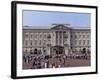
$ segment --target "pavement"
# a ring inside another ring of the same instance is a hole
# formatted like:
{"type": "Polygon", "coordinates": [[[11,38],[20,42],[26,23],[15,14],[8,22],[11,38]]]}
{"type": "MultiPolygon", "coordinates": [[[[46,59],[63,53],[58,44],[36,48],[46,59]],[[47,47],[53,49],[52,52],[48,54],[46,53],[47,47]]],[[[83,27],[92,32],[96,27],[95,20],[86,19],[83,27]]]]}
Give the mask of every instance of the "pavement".
{"type": "Polygon", "coordinates": [[[53,59],[51,58],[51,59],[48,59],[48,60],[47,59],[37,59],[37,60],[31,59],[31,61],[29,61],[29,63],[28,62],[24,62],[24,60],[23,60],[23,69],[43,69],[43,68],[48,68],[47,66],[45,67],[45,63],[47,63],[47,61],[49,61],[49,68],[54,68],[55,67],[55,68],[58,68],[59,67],[60,68],[60,67],[63,68],[63,67],[66,67],[67,68],[67,67],[84,67],[84,66],[91,66],[91,58],[90,57],[85,59],[84,58],[64,58],[64,59],[63,58],[54,58],[53,59]],[[44,66],[42,66],[41,68],[38,68],[39,67],[33,66],[34,61],[35,63],[40,63],[40,64],[43,64],[44,66]],[[35,68],[32,68],[35,67],[35,68]],[[59,67],[59,66],[61,66],[59,67]],[[47,60],[47,61],[46,60],[47,60]],[[51,65],[51,66],[50,66],[51,65]]]}

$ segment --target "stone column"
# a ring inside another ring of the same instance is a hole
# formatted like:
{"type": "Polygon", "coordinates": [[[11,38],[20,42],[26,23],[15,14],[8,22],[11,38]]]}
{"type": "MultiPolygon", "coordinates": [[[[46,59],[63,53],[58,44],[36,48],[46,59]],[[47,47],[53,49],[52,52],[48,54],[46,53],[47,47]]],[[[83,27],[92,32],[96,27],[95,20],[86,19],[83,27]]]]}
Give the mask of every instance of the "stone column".
{"type": "Polygon", "coordinates": [[[49,48],[48,46],[47,51],[48,49],[47,54],[50,55],[50,47],[49,48]]]}
{"type": "Polygon", "coordinates": [[[68,47],[65,47],[65,54],[68,54],[68,47]]]}
{"type": "Polygon", "coordinates": [[[62,32],[62,47],[63,45],[63,30],[62,32]]]}
{"type": "Polygon", "coordinates": [[[56,42],[56,30],[55,33],[55,38],[54,36],[55,41],[55,45],[53,46],[57,45],[56,42]]]}
{"type": "Polygon", "coordinates": [[[44,54],[43,49],[42,47],[41,50],[42,54],[44,54]]]}
{"type": "Polygon", "coordinates": [[[59,44],[59,38],[60,40],[59,35],[59,31],[57,35],[58,35],[58,46],[59,44]]]}
{"type": "Polygon", "coordinates": [[[53,46],[57,45],[56,44],[56,32],[52,33],[54,34],[53,39],[53,46]]]}

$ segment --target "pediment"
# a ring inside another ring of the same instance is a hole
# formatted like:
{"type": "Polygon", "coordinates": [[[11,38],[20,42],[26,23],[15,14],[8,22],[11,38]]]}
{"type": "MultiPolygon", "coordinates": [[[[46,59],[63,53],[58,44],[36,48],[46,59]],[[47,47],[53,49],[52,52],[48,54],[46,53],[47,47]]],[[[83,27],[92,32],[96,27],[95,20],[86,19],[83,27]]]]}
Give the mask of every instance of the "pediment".
{"type": "Polygon", "coordinates": [[[61,24],[57,24],[59,25],[56,25],[50,29],[61,30],[70,29],[65,25],[61,24]]]}

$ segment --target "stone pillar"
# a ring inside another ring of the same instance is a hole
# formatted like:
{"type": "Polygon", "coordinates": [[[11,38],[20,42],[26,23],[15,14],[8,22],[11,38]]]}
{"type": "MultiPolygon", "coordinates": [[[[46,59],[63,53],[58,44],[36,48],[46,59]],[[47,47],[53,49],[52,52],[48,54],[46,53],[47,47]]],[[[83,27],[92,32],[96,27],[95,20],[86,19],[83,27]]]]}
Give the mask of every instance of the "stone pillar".
{"type": "Polygon", "coordinates": [[[47,68],[47,63],[44,64],[45,68],[47,68]]]}
{"type": "Polygon", "coordinates": [[[70,54],[72,54],[72,49],[70,49],[70,54]]]}
{"type": "Polygon", "coordinates": [[[62,47],[63,45],[63,30],[62,32],[62,47]]]}
{"type": "Polygon", "coordinates": [[[50,55],[50,47],[48,47],[47,50],[47,54],[50,55]]]}
{"type": "Polygon", "coordinates": [[[57,45],[56,42],[56,30],[55,32],[55,36],[54,37],[55,41],[55,45],[53,46],[57,45]]]}
{"type": "Polygon", "coordinates": [[[65,47],[65,54],[68,54],[68,47],[65,47]]]}
{"type": "Polygon", "coordinates": [[[59,44],[59,38],[60,40],[59,35],[59,31],[57,35],[58,35],[58,46],[59,44]]]}
{"type": "Polygon", "coordinates": [[[42,54],[44,54],[43,49],[42,47],[41,50],[42,54]]]}
{"type": "Polygon", "coordinates": [[[55,46],[56,44],[56,32],[53,32],[51,38],[51,46],[55,46]]]}

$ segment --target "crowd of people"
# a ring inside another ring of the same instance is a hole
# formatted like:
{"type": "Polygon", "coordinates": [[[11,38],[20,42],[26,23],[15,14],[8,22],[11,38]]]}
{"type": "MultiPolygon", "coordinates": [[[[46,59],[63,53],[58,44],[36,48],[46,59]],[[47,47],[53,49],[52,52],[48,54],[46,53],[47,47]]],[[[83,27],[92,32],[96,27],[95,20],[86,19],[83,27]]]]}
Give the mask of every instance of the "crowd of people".
{"type": "Polygon", "coordinates": [[[48,68],[52,68],[65,67],[66,65],[66,61],[69,59],[90,59],[90,55],[88,54],[67,54],[69,55],[63,54],[58,54],[48,55],[38,54],[40,55],[36,54],[30,54],[26,55],[23,55],[23,61],[25,64],[29,64],[32,63],[31,68],[31,69],[35,69],[48,68]]]}

